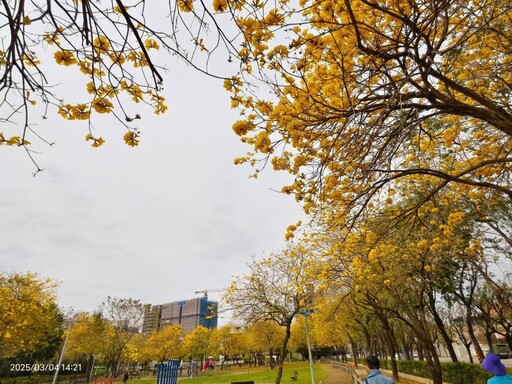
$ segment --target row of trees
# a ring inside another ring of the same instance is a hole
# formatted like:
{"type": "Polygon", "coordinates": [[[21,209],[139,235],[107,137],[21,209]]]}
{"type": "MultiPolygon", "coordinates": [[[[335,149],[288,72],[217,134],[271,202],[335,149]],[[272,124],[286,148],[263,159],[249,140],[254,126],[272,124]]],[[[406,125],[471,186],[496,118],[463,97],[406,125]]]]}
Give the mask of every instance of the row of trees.
{"type": "MultiPolygon", "coordinates": [[[[273,368],[276,361],[280,363],[286,359],[288,349],[300,352],[304,355],[306,342],[302,322],[292,322],[294,314],[289,315],[276,311],[267,316],[262,312],[254,312],[243,326],[226,325],[217,329],[209,329],[199,325],[192,333],[184,334],[181,325],[170,325],[146,335],[140,332],[143,316],[148,307],[137,300],[129,299],[108,298],[95,312],[63,315],[57,305],[55,294],[57,284],[53,281],[31,273],[23,274],[3,273],[0,282],[0,304],[2,308],[0,343],[2,354],[0,358],[1,375],[32,374],[31,369],[21,372],[9,370],[10,365],[16,363],[26,365],[56,363],[66,339],[65,353],[63,360],[65,364],[71,362],[80,364],[83,373],[90,375],[93,366],[106,366],[111,374],[115,376],[123,369],[132,366],[145,367],[154,362],[161,362],[171,359],[183,359],[203,362],[211,355],[216,361],[221,360],[220,370],[229,360],[246,361],[255,365],[269,363],[273,368]],[[283,323],[272,321],[287,316],[286,327],[279,327],[283,323]]],[[[316,346],[330,345],[320,330],[313,326],[312,333],[316,346]]],[[[277,296],[270,290],[269,295],[277,296]]]]}
{"type": "Polygon", "coordinates": [[[453,361],[459,359],[452,343],[461,342],[471,359],[473,351],[480,360],[486,342],[491,351],[498,335],[512,347],[511,333],[512,293],[510,280],[497,278],[491,270],[497,258],[507,256],[496,236],[483,235],[477,247],[475,236],[467,236],[473,229],[462,215],[448,214],[442,234],[436,224],[446,212],[433,207],[425,212],[425,219],[438,230],[426,234],[423,226],[413,227],[396,225],[392,231],[377,221],[373,227],[358,231],[353,229],[348,236],[334,236],[330,230],[315,231],[282,251],[272,253],[266,260],[253,260],[248,274],[237,278],[226,292],[225,300],[243,326],[238,328],[230,325],[213,330],[200,327],[185,336],[180,326],[170,326],[148,335],[140,334],[140,326],[146,306],[136,300],[108,298],[95,313],[82,313],[74,316],[71,327],[66,330],[55,300],[56,283],[33,274],[2,274],[1,285],[2,321],[0,342],[3,362],[33,363],[56,360],[58,351],[68,331],[69,335],[65,359],[83,364],[88,372],[94,364],[107,365],[114,376],[123,367],[130,364],[144,365],[151,361],[164,361],[171,358],[203,360],[210,355],[227,359],[237,355],[258,365],[266,356],[278,356],[278,383],[282,375],[282,365],[289,351],[301,351],[305,356],[306,338],[304,329],[305,315],[310,320],[311,340],[315,348],[330,347],[334,354],[344,354],[349,348],[356,357],[361,354],[374,353],[394,360],[397,355],[410,360],[416,354],[428,361],[434,377],[441,374],[439,355],[443,348],[453,361]],[[484,257],[485,252],[492,252],[491,256],[484,257]]]}
{"type": "MultiPolygon", "coordinates": [[[[347,230],[324,225],[313,229],[283,251],[272,254],[267,260],[252,262],[249,274],[234,282],[226,298],[235,310],[236,316],[251,322],[270,318],[287,330],[300,313],[314,305],[313,323],[329,336],[331,347],[343,350],[349,345],[355,355],[373,353],[390,358],[394,375],[398,378],[396,357],[412,359],[415,353],[427,361],[435,382],[442,382],[441,353],[448,355],[456,363],[460,355],[454,346],[455,342],[466,349],[470,362],[483,359],[485,350],[492,350],[498,339],[512,350],[512,283],[509,272],[511,261],[509,211],[506,202],[481,201],[477,208],[471,197],[455,196],[449,191],[443,191],[417,208],[416,216],[392,222],[398,210],[409,201],[417,201],[415,189],[410,189],[408,197],[387,203],[382,212],[376,211],[347,230]],[[485,209],[487,219],[479,220],[485,209]]],[[[286,335],[282,349],[286,350],[286,335]]]]}
{"type": "MultiPolygon", "coordinates": [[[[247,362],[256,366],[266,363],[273,365],[274,360],[268,360],[267,356],[273,356],[280,352],[284,330],[274,323],[266,321],[244,327],[229,325],[213,329],[199,326],[189,333],[184,334],[181,325],[176,324],[163,327],[148,334],[143,334],[139,332],[124,332],[124,343],[120,356],[120,360],[124,367],[134,366],[143,367],[149,367],[150,363],[163,362],[172,359],[194,361],[198,368],[211,356],[221,364],[216,369],[223,369],[225,365],[234,362],[247,362]]],[[[81,314],[78,318],[71,333],[66,351],[66,358],[73,361],[93,362],[97,364],[113,363],[112,351],[119,349],[118,344],[119,338],[114,337],[115,331],[113,325],[99,314],[81,314]]],[[[297,339],[295,347],[299,350],[302,345],[297,339]]]]}
{"type": "MultiPolygon", "coordinates": [[[[35,363],[47,364],[51,362],[57,363],[64,341],[68,337],[68,343],[76,353],[93,359],[93,352],[87,355],[87,351],[94,351],[99,347],[104,354],[104,362],[108,364],[112,373],[116,374],[129,341],[138,330],[143,318],[146,306],[137,300],[109,298],[98,308],[98,312],[90,316],[81,314],[65,313],[59,308],[56,296],[57,282],[39,276],[33,273],[1,273],[0,278],[0,305],[2,309],[0,313],[0,367],[2,375],[23,374],[31,374],[35,363]],[[14,370],[10,368],[11,364],[21,364],[22,368],[14,370]],[[85,335],[82,329],[87,329],[85,335]]],[[[88,361],[80,359],[84,367],[92,364],[92,360],[88,361]]],[[[44,372],[51,372],[51,369],[40,369],[44,372]]]]}
{"type": "MultiPolygon", "coordinates": [[[[437,345],[443,344],[454,362],[458,359],[451,343],[457,339],[483,357],[478,332],[492,347],[491,336],[501,335],[511,347],[510,323],[512,318],[510,270],[512,237],[511,223],[511,146],[512,88],[509,76],[512,61],[510,53],[512,9],[510,3],[479,1],[469,4],[433,0],[397,1],[305,1],[297,8],[293,2],[279,1],[275,8],[254,1],[226,2],[243,35],[241,74],[225,84],[241,117],[232,128],[252,151],[235,162],[255,165],[258,173],[267,165],[295,176],[294,182],[281,190],[293,196],[309,216],[311,227],[297,242],[317,272],[304,271],[304,280],[317,286],[318,315],[337,317],[339,329],[358,351],[376,352],[394,359],[399,352],[411,357],[411,345],[428,361],[434,383],[443,382],[437,345]]],[[[290,227],[286,237],[292,238],[295,226],[290,227]]]]}

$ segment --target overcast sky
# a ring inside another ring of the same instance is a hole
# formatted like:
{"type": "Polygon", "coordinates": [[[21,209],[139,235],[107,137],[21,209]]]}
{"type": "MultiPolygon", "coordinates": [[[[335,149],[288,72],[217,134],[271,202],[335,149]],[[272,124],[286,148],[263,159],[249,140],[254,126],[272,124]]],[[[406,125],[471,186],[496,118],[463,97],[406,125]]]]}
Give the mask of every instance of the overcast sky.
{"type": "MultiPolygon", "coordinates": [[[[54,112],[47,121],[36,120],[45,139],[57,142],[52,148],[37,143],[37,160],[44,171],[33,177],[34,168],[21,149],[0,146],[0,171],[2,175],[2,192],[0,196],[0,270],[22,272],[31,271],[63,282],[58,290],[60,306],[80,310],[94,310],[108,295],[123,298],[133,297],[154,305],[196,297],[195,291],[226,287],[233,276],[246,272],[251,255],[262,256],[283,247],[285,228],[302,217],[300,209],[292,197],[275,192],[288,181],[285,175],[277,174],[269,168],[257,180],[249,179],[252,169],[248,166],[235,166],[232,160],[250,150],[230,129],[238,114],[230,108],[229,95],[222,87],[222,82],[197,73],[172,59],[169,63],[170,71],[165,78],[165,93],[169,107],[167,113],[157,118],[150,110],[141,109],[143,118],[138,124],[142,131],[141,145],[135,148],[127,147],[122,140],[124,129],[113,124],[96,122],[97,133],[107,139],[103,147],[95,149],[85,142],[86,126],[84,122],[66,121],[54,112]]],[[[65,67],[60,75],[66,85],[72,81],[65,67]]],[[[222,293],[211,292],[210,297],[217,300],[222,293]]]]}

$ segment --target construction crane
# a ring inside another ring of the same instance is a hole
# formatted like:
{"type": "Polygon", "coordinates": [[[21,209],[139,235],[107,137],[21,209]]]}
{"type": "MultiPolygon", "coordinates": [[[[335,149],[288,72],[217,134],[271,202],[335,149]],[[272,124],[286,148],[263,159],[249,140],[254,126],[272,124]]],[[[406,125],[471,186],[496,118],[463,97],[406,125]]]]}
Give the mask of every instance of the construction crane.
{"type": "Polygon", "coordinates": [[[202,293],[204,294],[204,297],[206,297],[208,296],[208,292],[220,292],[224,290],[220,289],[203,289],[205,290],[201,290],[195,291],[195,294],[202,293]]]}

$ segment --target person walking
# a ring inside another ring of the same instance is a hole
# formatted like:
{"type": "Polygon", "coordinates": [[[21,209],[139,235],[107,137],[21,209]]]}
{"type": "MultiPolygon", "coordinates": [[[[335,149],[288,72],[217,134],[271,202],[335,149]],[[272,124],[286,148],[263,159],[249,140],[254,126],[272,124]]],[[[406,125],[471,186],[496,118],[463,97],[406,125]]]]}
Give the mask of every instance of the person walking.
{"type": "Polygon", "coordinates": [[[370,371],[366,379],[363,380],[363,384],[394,384],[394,380],[389,377],[384,375],[380,370],[380,361],[375,355],[371,355],[366,358],[366,364],[370,371]]]}
{"type": "Polygon", "coordinates": [[[128,371],[125,371],[123,378],[123,383],[126,384],[127,384],[127,383],[129,379],[129,375],[128,371]]]}
{"type": "Polygon", "coordinates": [[[494,375],[492,378],[488,379],[487,384],[512,384],[512,375],[507,375],[505,367],[501,361],[499,356],[491,352],[484,359],[481,364],[482,368],[494,375]]]}

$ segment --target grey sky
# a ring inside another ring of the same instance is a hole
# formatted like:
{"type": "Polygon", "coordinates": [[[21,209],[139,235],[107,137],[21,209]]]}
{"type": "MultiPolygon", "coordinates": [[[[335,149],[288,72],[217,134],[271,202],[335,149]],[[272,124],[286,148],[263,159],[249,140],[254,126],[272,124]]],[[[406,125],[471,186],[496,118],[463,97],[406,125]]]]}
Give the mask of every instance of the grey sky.
{"type": "MultiPolygon", "coordinates": [[[[53,149],[37,143],[40,153],[36,158],[45,171],[32,178],[33,167],[22,151],[11,147],[0,147],[0,171],[3,177],[0,210],[0,271],[31,271],[62,281],[59,291],[60,305],[91,311],[109,296],[137,298],[155,304],[194,297],[197,290],[225,287],[233,276],[246,271],[246,264],[253,254],[260,256],[283,246],[286,226],[303,217],[293,198],[276,193],[285,182],[285,177],[267,169],[258,180],[249,179],[250,167],[233,165],[233,158],[243,155],[249,150],[230,129],[237,116],[229,107],[229,95],[222,87],[222,81],[210,79],[173,61],[165,82],[169,111],[158,118],[149,109],[141,109],[143,118],[137,125],[143,130],[139,148],[127,147],[121,138],[125,130],[110,123],[95,122],[97,133],[106,139],[104,146],[96,150],[85,142],[86,124],[66,121],[54,113],[49,120],[38,122],[46,139],[57,142],[53,149]]],[[[219,298],[220,293],[211,293],[211,299],[219,298]]]]}

